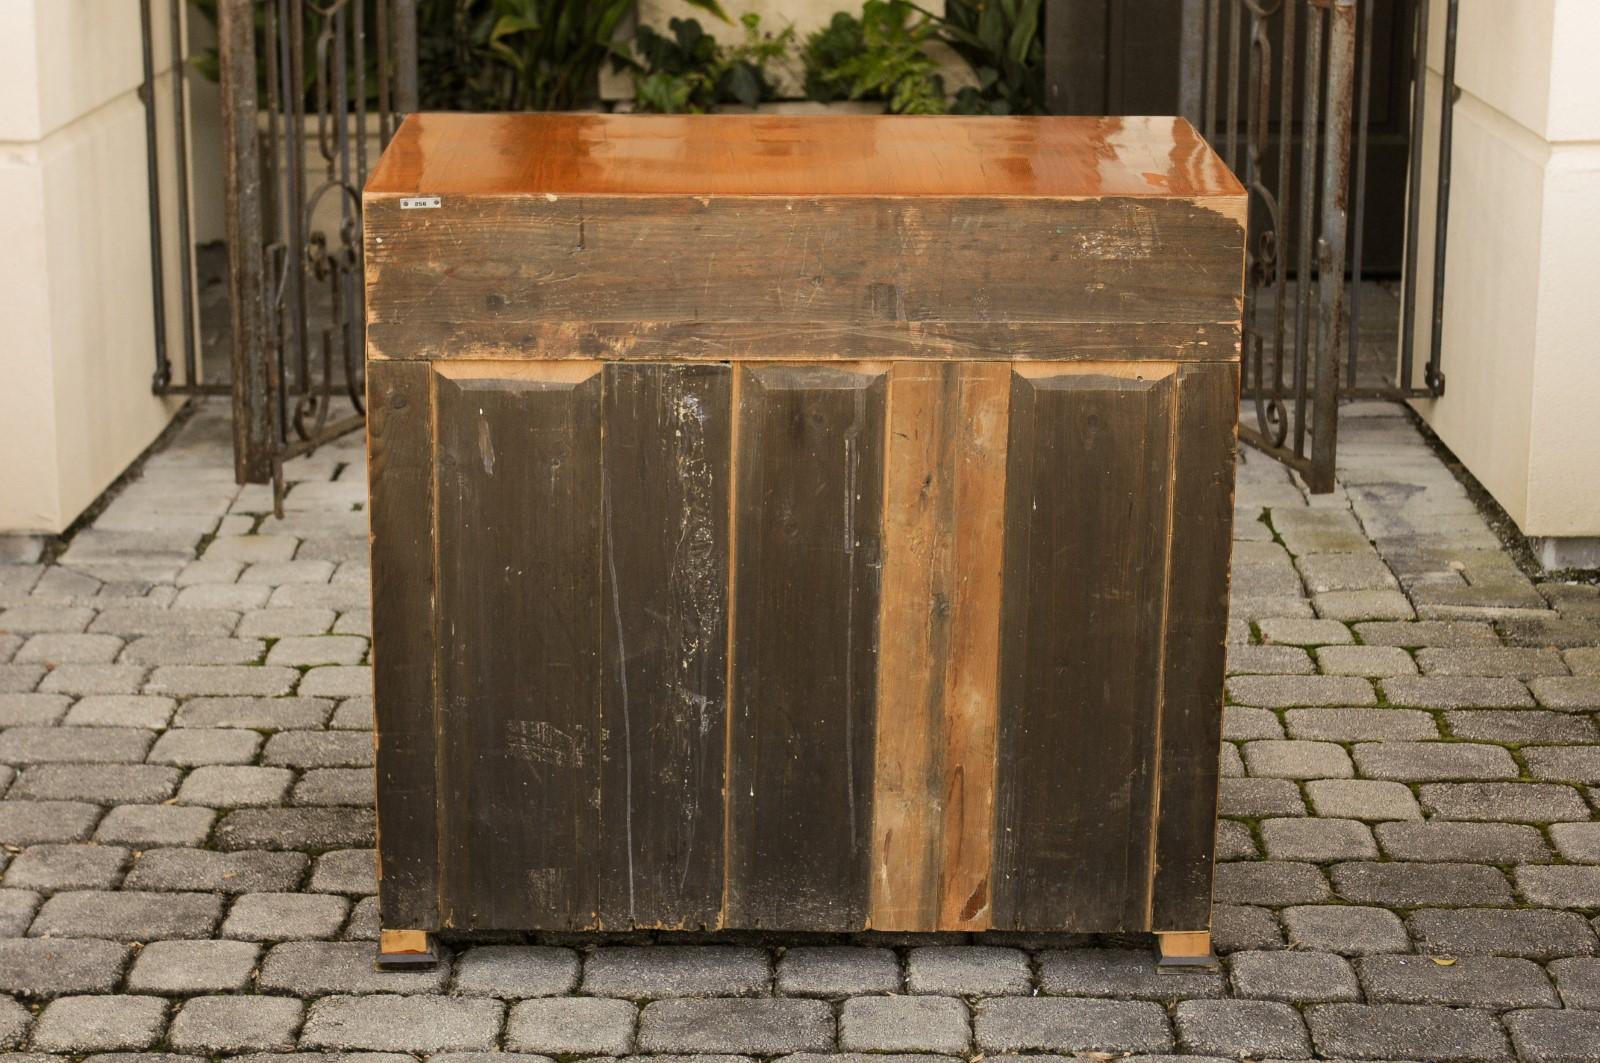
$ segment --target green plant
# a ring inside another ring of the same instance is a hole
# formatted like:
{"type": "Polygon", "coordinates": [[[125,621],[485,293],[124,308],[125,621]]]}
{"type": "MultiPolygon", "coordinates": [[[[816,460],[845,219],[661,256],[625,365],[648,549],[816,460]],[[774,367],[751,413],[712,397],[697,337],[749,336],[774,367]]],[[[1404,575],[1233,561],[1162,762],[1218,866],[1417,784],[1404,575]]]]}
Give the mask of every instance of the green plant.
{"type": "MultiPolygon", "coordinates": [[[[425,108],[476,110],[557,110],[589,105],[596,100],[599,72],[606,59],[626,60],[626,52],[615,39],[620,23],[634,8],[636,0],[421,0],[418,13],[419,80],[425,108]]],[[[726,18],[717,0],[690,0],[695,6],[726,18]]]]}
{"type": "MultiPolygon", "coordinates": [[[[589,105],[597,98],[598,74],[606,59],[630,61],[624,46],[615,39],[618,27],[635,6],[637,0],[417,0],[418,86],[423,110],[485,110],[562,109],[589,105]]],[[[315,4],[304,5],[302,68],[308,107],[315,83],[316,34],[326,21],[315,4]]],[[[378,0],[354,0],[363,4],[368,37],[365,57],[368,106],[377,103],[377,51],[375,33],[378,0]]],[[[219,61],[215,47],[198,51],[190,62],[204,76],[216,81],[219,61]]],[[[258,56],[277,42],[266,42],[267,4],[254,4],[258,56]]],[[[693,6],[729,22],[718,0],[687,0],[693,6]]],[[[191,0],[200,14],[215,25],[217,0],[191,0]]],[[[261,99],[266,99],[265,63],[257,62],[261,99]]]]}
{"type": "Polygon", "coordinates": [[[1027,114],[1044,113],[1043,43],[1040,35],[1042,0],[947,0],[943,16],[921,9],[938,24],[938,36],[952,47],[972,69],[979,84],[962,88],[951,105],[952,112],[970,114],[1027,114]]]}
{"type": "Polygon", "coordinates": [[[709,111],[724,102],[751,106],[777,94],[768,67],[784,60],[795,38],[792,26],[774,34],[762,31],[759,14],[747,13],[739,20],[744,29],[744,39],[733,46],[723,45],[705,31],[697,19],[670,19],[668,37],[647,26],[639,26],[635,40],[635,103],[640,110],[669,113],[709,111]]]}
{"type": "Polygon", "coordinates": [[[911,20],[917,9],[907,0],[865,0],[860,18],[845,12],[837,12],[826,27],[807,37],[802,55],[805,68],[805,88],[808,98],[827,102],[840,99],[883,100],[889,112],[911,114],[942,113],[946,108],[944,85],[935,61],[923,49],[934,30],[934,23],[927,16],[911,20]]]}

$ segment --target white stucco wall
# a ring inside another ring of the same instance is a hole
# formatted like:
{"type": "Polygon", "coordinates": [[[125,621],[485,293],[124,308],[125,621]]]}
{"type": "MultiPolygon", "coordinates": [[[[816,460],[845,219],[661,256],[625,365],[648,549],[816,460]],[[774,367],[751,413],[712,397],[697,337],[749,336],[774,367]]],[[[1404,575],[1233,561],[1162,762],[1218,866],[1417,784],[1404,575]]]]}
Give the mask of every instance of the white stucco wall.
{"type": "MultiPolygon", "coordinates": [[[[1458,39],[1456,108],[1442,364],[1448,383],[1444,398],[1418,403],[1418,410],[1531,538],[1600,538],[1600,261],[1600,66],[1593,53],[1600,36],[1600,4],[1589,0],[1462,0],[1458,39]]],[[[1444,1],[1433,0],[1429,108],[1419,306],[1431,307],[1433,178],[1440,100],[1444,1]]],[[[1429,324],[1423,314],[1416,339],[1419,351],[1426,351],[1429,324]]]]}
{"type": "MultiPolygon", "coordinates": [[[[143,108],[136,93],[142,77],[138,5],[124,0],[0,0],[0,320],[7,321],[0,346],[0,532],[57,532],[68,526],[160,432],[179,405],[150,395],[154,358],[143,108]]],[[[157,40],[159,67],[171,67],[165,36],[157,40]]],[[[175,233],[169,231],[169,277],[177,268],[175,233]]],[[[159,85],[163,100],[170,100],[171,73],[159,85]]],[[[170,329],[178,328],[175,287],[170,329]]],[[[158,1],[155,17],[165,25],[165,9],[158,1]]],[[[167,218],[177,206],[169,193],[167,218]]]]}

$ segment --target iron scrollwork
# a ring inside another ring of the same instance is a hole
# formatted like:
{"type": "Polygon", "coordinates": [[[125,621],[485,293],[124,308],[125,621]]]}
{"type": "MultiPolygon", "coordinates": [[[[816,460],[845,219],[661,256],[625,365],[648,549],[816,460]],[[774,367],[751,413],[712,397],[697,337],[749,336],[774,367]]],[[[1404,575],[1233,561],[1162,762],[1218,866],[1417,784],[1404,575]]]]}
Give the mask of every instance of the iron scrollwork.
{"type": "Polygon", "coordinates": [[[1337,402],[1337,380],[1325,391],[1330,316],[1343,313],[1342,260],[1336,292],[1330,292],[1323,257],[1314,253],[1344,216],[1330,209],[1349,176],[1347,137],[1328,136],[1341,122],[1348,126],[1353,80],[1343,68],[1343,35],[1355,31],[1349,0],[1194,0],[1204,4],[1203,41],[1189,41],[1190,64],[1204,74],[1185,106],[1250,194],[1241,356],[1244,392],[1253,407],[1253,425],[1241,425],[1242,436],[1301,471],[1317,490],[1332,485],[1331,431],[1322,418],[1337,402]]]}
{"type": "Polygon", "coordinates": [[[414,0],[221,0],[218,7],[227,172],[231,311],[235,322],[232,390],[235,408],[236,469],[241,481],[273,483],[275,508],[281,513],[286,462],[362,425],[364,418],[364,306],[360,195],[375,139],[380,150],[393,134],[402,112],[415,109],[414,0]]]}

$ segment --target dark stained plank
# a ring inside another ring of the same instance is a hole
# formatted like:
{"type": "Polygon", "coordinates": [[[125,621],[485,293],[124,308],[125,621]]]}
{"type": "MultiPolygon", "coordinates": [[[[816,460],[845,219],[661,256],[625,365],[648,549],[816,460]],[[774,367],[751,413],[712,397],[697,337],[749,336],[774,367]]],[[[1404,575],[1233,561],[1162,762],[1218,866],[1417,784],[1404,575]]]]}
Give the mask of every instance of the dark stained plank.
{"type": "Polygon", "coordinates": [[[1046,361],[1165,360],[1225,361],[1239,358],[1240,329],[1235,322],[941,322],[884,320],[857,323],[677,321],[577,321],[498,323],[443,322],[416,327],[406,323],[373,322],[368,332],[374,358],[441,358],[696,361],[752,360],[796,362],[858,361],[882,358],[985,361],[1040,360],[1046,361]]]}
{"type": "Polygon", "coordinates": [[[519,347],[542,359],[553,347],[533,344],[547,325],[643,323],[659,329],[694,323],[788,326],[801,323],[900,328],[929,325],[1023,326],[1050,323],[1188,324],[1187,351],[1226,358],[1192,344],[1194,325],[1238,322],[1243,199],[1224,195],[1198,199],[1115,197],[1070,200],[815,198],[580,197],[447,198],[435,211],[400,211],[397,199],[369,198],[366,218],[369,340],[381,356],[476,358],[519,347]]]}
{"type": "Polygon", "coordinates": [[[1174,511],[1182,516],[1174,523],[1166,625],[1151,925],[1156,930],[1201,930],[1210,924],[1226,625],[1239,382],[1237,366],[1181,366],[1176,397],[1176,449],[1173,469],[1174,511]]]}
{"type": "Polygon", "coordinates": [[[905,931],[983,927],[987,920],[992,838],[993,740],[999,606],[1008,366],[996,363],[898,362],[890,370],[883,528],[884,550],[879,629],[870,927],[905,931]]]}
{"type": "Polygon", "coordinates": [[[1134,930],[1146,928],[1157,715],[1168,544],[1172,369],[1168,366],[1015,367],[1008,452],[1005,567],[1001,628],[995,923],[998,928],[1134,930]]]}
{"type": "Polygon", "coordinates": [[[731,369],[725,365],[614,364],[606,367],[603,411],[604,557],[601,579],[603,673],[601,708],[601,835],[600,920],[603,927],[660,926],[698,928],[718,925],[722,906],[727,654],[727,588],[731,369]]]}
{"type": "Polygon", "coordinates": [[[430,930],[439,927],[435,773],[433,480],[431,388],[427,363],[372,364],[367,375],[373,626],[373,671],[377,761],[377,816],[381,840],[379,894],[383,927],[430,930]]]}
{"type": "Polygon", "coordinates": [[[868,913],[873,777],[875,670],[881,554],[886,366],[739,368],[735,392],[736,411],[732,651],[726,924],[733,927],[841,930],[863,927],[868,913]]]}
{"type": "Polygon", "coordinates": [[[598,906],[601,496],[600,445],[602,376],[598,364],[568,363],[477,364],[439,367],[437,405],[441,757],[440,803],[444,925],[457,928],[584,928],[595,924],[598,906]]]}

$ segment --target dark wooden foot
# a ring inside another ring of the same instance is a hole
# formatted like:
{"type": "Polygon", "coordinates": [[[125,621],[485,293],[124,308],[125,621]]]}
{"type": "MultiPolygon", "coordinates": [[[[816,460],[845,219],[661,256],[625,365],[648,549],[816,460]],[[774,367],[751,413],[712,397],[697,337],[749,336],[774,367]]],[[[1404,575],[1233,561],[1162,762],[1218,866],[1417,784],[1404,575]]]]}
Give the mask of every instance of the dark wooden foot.
{"type": "Polygon", "coordinates": [[[1161,932],[1156,935],[1159,955],[1158,964],[1159,969],[1177,971],[1196,968],[1214,968],[1219,964],[1212,950],[1211,933],[1207,931],[1191,932],[1161,932]]]}
{"type": "Polygon", "coordinates": [[[413,930],[381,930],[375,965],[379,970],[408,970],[431,969],[437,965],[439,957],[432,935],[425,931],[413,930]]]}

